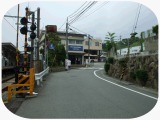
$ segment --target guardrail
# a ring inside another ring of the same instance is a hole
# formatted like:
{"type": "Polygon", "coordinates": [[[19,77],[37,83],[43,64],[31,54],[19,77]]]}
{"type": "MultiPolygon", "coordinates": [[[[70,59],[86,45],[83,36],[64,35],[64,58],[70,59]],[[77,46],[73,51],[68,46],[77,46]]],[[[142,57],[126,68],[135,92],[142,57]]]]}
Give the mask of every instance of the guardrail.
{"type": "Polygon", "coordinates": [[[37,83],[38,86],[41,84],[43,76],[47,74],[49,71],[49,67],[46,68],[46,69],[39,73],[36,73],[35,75],[35,79],[37,83]]]}

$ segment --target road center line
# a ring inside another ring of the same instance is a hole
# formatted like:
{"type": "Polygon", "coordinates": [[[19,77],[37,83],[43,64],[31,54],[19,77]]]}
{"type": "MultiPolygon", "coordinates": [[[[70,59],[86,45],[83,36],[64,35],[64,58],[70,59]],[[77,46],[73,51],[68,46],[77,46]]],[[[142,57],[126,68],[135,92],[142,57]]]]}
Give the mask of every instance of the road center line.
{"type": "Polygon", "coordinates": [[[95,70],[94,73],[95,76],[102,80],[117,86],[125,89],[136,93],[142,95],[153,99],[158,100],[158,98],[153,97],[143,93],[133,90],[129,88],[123,86],[110,81],[100,77],[96,74],[97,71],[101,71],[99,70],[95,70]]]}

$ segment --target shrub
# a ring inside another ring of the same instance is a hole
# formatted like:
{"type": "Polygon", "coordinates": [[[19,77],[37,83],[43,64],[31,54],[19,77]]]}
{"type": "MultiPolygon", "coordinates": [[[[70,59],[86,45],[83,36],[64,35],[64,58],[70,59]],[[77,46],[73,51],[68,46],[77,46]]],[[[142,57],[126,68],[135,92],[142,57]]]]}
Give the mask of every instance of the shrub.
{"type": "Polygon", "coordinates": [[[130,76],[134,81],[136,78],[136,73],[133,71],[130,72],[130,76]]]}
{"type": "Polygon", "coordinates": [[[110,64],[109,63],[105,63],[104,68],[106,73],[108,73],[109,67],[110,69],[110,64]]]}
{"type": "Polygon", "coordinates": [[[136,72],[136,76],[140,81],[142,86],[145,86],[148,79],[148,75],[147,71],[146,71],[142,69],[138,69],[136,72]]]}
{"type": "Polygon", "coordinates": [[[124,59],[120,59],[119,61],[119,65],[122,67],[126,67],[126,60],[124,59]]]}
{"type": "Polygon", "coordinates": [[[114,58],[113,57],[109,57],[108,59],[108,63],[113,64],[114,62],[114,58]]]}

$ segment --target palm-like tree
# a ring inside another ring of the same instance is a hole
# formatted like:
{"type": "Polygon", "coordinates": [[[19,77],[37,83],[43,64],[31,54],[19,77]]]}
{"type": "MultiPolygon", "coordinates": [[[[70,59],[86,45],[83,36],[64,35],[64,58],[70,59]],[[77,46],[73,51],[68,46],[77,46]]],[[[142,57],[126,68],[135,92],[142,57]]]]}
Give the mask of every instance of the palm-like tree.
{"type": "Polygon", "coordinates": [[[117,56],[117,48],[115,43],[114,40],[116,36],[115,37],[115,33],[111,33],[109,31],[105,38],[106,40],[105,39],[106,43],[106,48],[107,46],[106,52],[108,53],[108,57],[112,57],[116,54],[117,56]]]}
{"type": "Polygon", "coordinates": [[[106,40],[107,41],[114,42],[115,36],[116,38],[115,33],[112,33],[108,32],[108,36],[107,34],[105,38],[106,40]]]}

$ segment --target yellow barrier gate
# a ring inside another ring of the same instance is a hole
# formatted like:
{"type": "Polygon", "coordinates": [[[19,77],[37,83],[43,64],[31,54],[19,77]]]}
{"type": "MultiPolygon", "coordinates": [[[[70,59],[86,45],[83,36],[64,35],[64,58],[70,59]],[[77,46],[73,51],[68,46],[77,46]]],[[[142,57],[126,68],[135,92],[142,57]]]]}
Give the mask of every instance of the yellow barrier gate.
{"type": "Polygon", "coordinates": [[[31,96],[33,94],[34,84],[34,68],[30,68],[29,75],[25,75],[21,74],[18,75],[18,83],[17,84],[13,84],[8,86],[8,101],[11,101],[12,95],[18,93],[25,93],[29,92],[31,96]],[[23,90],[23,87],[29,87],[29,89],[27,90],[23,90]],[[20,90],[15,90],[14,88],[18,88],[20,90]]]}

